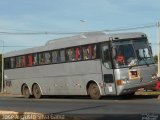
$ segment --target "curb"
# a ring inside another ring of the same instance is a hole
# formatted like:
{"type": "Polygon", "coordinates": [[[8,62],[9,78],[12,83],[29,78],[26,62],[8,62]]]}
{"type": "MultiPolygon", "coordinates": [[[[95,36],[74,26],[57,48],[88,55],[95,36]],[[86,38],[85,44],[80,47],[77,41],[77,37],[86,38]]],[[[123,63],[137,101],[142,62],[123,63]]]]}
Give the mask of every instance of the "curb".
{"type": "Polygon", "coordinates": [[[160,91],[146,91],[148,92],[144,91],[139,91],[134,94],[136,95],[160,95],[160,91]]]}
{"type": "Polygon", "coordinates": [[[2,96],[7,97],[23,97],[23,95],[17,94],[4,93],[0,93],[0,97],[4,97],[2,96]]]}
{"type": "Polygon", "coordinates": [[[160,91],[149,91],[147,92],[143,91],[139,91],[135,93],[135,95],[139,95],[150,96],[156,96],[158,97],[156,98],[160,100],[160,91]]]}

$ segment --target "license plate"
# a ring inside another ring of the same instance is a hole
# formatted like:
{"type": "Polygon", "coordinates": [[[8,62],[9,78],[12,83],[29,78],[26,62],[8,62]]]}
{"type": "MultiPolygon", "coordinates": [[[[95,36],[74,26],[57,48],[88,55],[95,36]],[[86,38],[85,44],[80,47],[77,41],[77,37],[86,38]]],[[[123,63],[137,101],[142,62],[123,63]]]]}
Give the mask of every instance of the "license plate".
{"type": "Polygon", "coordinates": [[[140,78],[138,70],[134,69],[136,70],[129,70],[129,79],[134,80],[138,80],[140,78]]]}

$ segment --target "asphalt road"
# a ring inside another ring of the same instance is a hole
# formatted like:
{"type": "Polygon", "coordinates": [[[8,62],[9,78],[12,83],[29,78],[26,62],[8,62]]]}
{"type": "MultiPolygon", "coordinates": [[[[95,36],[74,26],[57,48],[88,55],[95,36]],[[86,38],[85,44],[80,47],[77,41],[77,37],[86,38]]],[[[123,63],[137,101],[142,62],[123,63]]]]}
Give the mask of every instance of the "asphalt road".
{"type": "Polygon", "coordinates": [[[118,118],[126,116],[130,117],[134,119],[135,119],[135,114],[137,118],[141,118],[147,114],[151,115],[151,117],[156,116],[158,115],[157,119],[160,119],[160,99],[157,99],[157,96],[140,96],[138,95],[128,99],[124,99],[117,97],[106,97],[101,100],[92,100],[87,97],[76,97],[78,96],[66,98],[60,97],[56,97],[40,99],[26,99],[21,97],[5,96],[0,96],[0,110],[9,110],[21,112],[35,112],[52,113],[66,115],[91,116],[94,116],[100,118],[106,117],[110,118],[115,117],[113,118],[118,118]]]}

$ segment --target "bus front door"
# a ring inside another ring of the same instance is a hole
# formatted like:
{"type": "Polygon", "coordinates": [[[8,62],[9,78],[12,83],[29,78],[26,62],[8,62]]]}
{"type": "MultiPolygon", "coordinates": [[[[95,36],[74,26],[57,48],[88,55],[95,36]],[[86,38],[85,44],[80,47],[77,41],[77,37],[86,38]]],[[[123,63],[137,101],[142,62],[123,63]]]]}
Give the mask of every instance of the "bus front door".
{"type": "Polygon", "coordinates": [[[106,42],[104,45],[103,43],[101,49],[102,47],[102,72],[104,84],[104,88],[106,95],[116,95],[116,89],[114,77],[114,74],[112,66],[111,57],[109,46],[106,42]]]}

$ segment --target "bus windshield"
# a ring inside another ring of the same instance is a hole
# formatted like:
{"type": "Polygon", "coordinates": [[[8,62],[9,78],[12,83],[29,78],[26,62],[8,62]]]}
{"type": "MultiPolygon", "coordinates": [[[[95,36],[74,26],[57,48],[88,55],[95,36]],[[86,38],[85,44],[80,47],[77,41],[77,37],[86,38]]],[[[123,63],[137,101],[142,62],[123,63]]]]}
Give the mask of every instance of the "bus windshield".
{"type": "Polygon", "coordinates": [[[151,50],[149,48],[146,40],[140,40],[142,41],[136,40],[132,41],[127,41],[120,43],[121,42],[115,43],[114,47],[115,49],[113,51],[115,55],[114,60],[115,66],[116,68],[129,67],[140,65],[146,65],[153,64],[154,62],[151,52],[151,50]]]}

